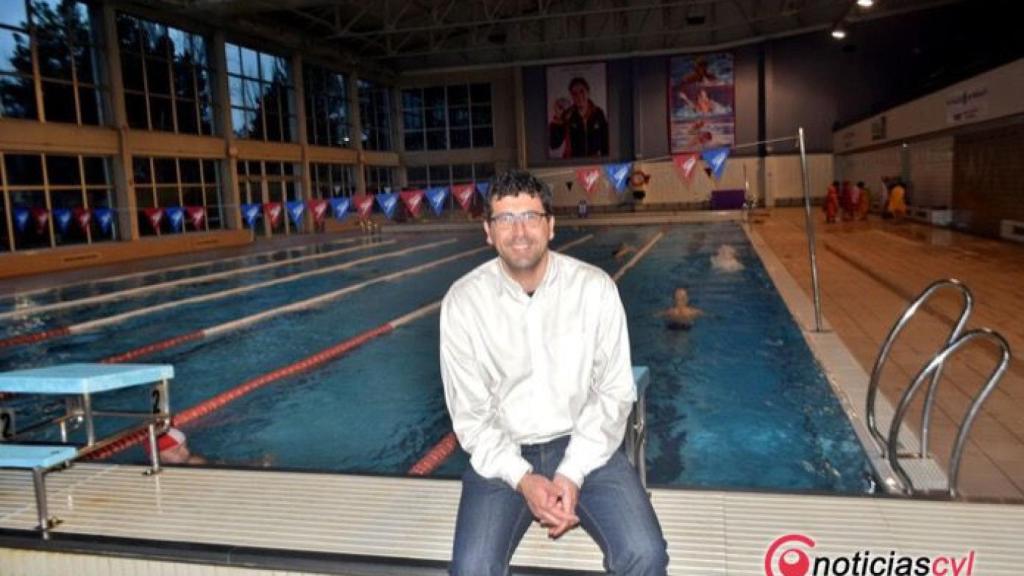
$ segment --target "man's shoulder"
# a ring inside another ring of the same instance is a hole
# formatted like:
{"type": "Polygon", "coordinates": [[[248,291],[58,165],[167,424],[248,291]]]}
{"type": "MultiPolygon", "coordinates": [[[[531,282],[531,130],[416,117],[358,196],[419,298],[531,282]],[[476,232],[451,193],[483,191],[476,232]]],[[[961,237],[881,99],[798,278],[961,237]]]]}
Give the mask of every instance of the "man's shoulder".
{"type": "Polygon", "coordinates": [[[565,273],[567,279],[571,281],[578,280],[586,284],[596,284],[613,283],[609,275],[601,268],[568,255],[553,252],[553,257],[557,258],[562,271],[565,273]]]}
{"type": "Polygon", "coordinates": [[[497,258],[493,258],[481,264],[455,281],[449,288],[444,299],[448,301],[458,300],[465,297],[471,297],[475,294],[479,294],[481,290],[493,290],[499,273],[497,258]]]}

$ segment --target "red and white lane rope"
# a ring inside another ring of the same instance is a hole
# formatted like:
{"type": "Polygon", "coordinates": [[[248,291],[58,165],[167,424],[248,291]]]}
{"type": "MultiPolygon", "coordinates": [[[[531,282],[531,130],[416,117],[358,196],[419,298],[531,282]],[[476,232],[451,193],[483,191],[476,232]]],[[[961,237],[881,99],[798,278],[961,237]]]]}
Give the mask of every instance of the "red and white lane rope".
{"type": "Polygon", "coordinates": [[[395,243],[392,241],[378,242],[316,254],[229,270],[157,283],[71,300],[33,306],[0,313],[0,320],[11,318],[20,318],[36,314],[139,296],[154,292],[166,290],[181,286],[204,283],[308,261],[324,259],[395,243]]]}
{"type": "Polygon", "coordinates": [[[317,275],[335,272],[382,259],[393,258],[455,242],[455,238],[366,257],[320,269],[294,274],[276,279],[178,300],[163,303],[148,307],[41,332],[26,334],[0,339],[0,348],[32,342],[37,342],[67,335],[83,333],[103,327],[120,323],[130,319],[188,304],[200,303],[236,295],[317,275]]]}

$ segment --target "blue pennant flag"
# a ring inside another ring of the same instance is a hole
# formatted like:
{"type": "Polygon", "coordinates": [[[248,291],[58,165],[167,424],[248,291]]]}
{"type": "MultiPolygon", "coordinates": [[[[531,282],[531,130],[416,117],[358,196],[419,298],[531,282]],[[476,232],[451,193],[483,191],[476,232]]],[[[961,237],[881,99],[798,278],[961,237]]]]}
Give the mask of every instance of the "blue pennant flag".
{"type": "Polygon", "coordinates": [[[101,207],[92,209],[93,217],[94,221],[98,224],[101,231],[104,235],[110,234],[112,229],[112,218],[113,214],[111,208],[101,207]]]}
{"type": "Polygon", "coordinates": [[[701,156],[704,161],[711,169],[713,175],[716,180],[720,178],[724,170],[726,161],[731,150],[727,147],[720,147],[718,148],[708,149],[701,152],[701,156]]]}
{"type": "Polygon", "coordinates": [[[54,208],[52,212],[54,220],[61,235],[66,234],[72,218],[71,210],[67,208],[54,208]]]}
{"type": "Polygon", "coordinates": [[[305,208],[304,201],[298,200],[296,201],[288,201],[286,204],[288,213],[293,223],[296,227],[300,227],[305,208]]]}
{"type": "Polygon", "coordinates": [[[261,203],[250,203],[248,204],[242,204],[241,208],[242,210],[242,217],[247,227],[253,228],[255,226],[255,222],[261,217],[261,203]]]}
{"type": "Polygon", "coordinates": [[[440,216],[444,209],[444,204],[449,191],[448,187],[436,186],[438,187],[429,187],[426,191],[426,195],[431,206],[436,215],[440,216]]]}
{"type": "Polygon", "coordinates": [[[485,202],[489,201],[491,182],[489,181],[481,181],[476,183],[476,188],[479,193],[484,201],[485,202]]]}
{"type": "Polygon", "coordinates": [[[30,210],[25,207],[18,206],[13,209],[14,221],[16,230],[20,233],[24,233],[30,218],[30,210]]]}
{"type": "Polygon", "coordinates": [[[329,199],[332,215],[337,220],[342,220],[346,215],[350,206],[350,199],[347,197],[335,197],[329,199]]]}
{"type": "Polygon", "coordinates": [[[613,185],[617,193],[622,193],[624,189],[630,174],[631,163],[619,163],[615,164],[608,164],[603,167],[609,180],[613,185]]]}
{"type": "Polygon", "coordinates": [[[375,195],[375,199],[387,218],[392,219],[398,200],[398,194],[394,192],[382,192],[375,195]]]}
{"type": "Polygon", "coordinates": [[[164,213],[168,220],[170,228],[173,232],[181,232],[183,228],[184,218],[184,211],[182,207],[178,206],[172,206],[165,208],[164,213]]]}

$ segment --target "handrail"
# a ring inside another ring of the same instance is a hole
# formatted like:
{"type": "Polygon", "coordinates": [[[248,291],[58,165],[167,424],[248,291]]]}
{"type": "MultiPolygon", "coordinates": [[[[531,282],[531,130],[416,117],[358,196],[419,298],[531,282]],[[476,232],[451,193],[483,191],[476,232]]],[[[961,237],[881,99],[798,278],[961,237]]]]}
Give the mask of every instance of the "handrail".
{"type": "Polygon", "coordinates": [[[959,428],[949,462],[947,491],[950,497],[954,498],[958,497],[958,481],[960,464],[967,437],[981,406],[991,393],[1007,369],[1011,357],[1009,343],[998,333],[986,328],[982,328],[967,332],[939,352],[918,374],[911,385],[905,390],[893,418],[888,443],[888,457],[890,465],[900,478],[908,491],[912,492],[913,486],[908,474],[899,462],[898,451],[898,431],[908,411],[911,401],[923,382],[929,375],[933,375],[933,382],[929,388],[929,393],[933,393],[935,379],[947,358],[975,339],[984,338],[994,341],[1001,349],[1001,357],[998,364],[990,375],[986,383],[974,398],[959,428]]]}
{"type": "MultiPolygon", "coordinates": [[[[875,410],[876,401],[882,370],[897,337],[928,299],[941,288],[954,288],[960,291],[964,299],[963,307],[959,318],[943,347],[948,347],[958,339],[973,309],[973,296],[968,287],[957,279],[946,279],[933,282],[906,308],[901,316],[891,328],[872,369],[866,400],[866,417],[868,430],[877,443],[884,456],[892,438],[898,437],[899,427],[895,425],[895,419],[890,426],[888,440],[878,428],[875,410]]],[[[934,374],[926,396],[922,417],[919,456],[927,457],[928,438],[930,417],[938,381],[941,379],[941,362],[934,374]]]]}

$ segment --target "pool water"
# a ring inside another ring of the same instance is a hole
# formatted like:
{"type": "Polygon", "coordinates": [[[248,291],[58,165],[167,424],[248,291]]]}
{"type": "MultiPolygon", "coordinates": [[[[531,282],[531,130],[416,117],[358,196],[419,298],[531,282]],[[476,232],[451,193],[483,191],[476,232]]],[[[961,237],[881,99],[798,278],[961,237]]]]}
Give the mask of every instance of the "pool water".
{"type": "MultiPolygon", "coordinates": [[[[651,387],[648,393],[648,478],[651,485],[859,492],[869,489],[869,466],[847,419],[789,313],[738,224],[720,223],[667,226],[665,237],[618,283],[629,321],[633,363],[651,368],[651,387]],[[670,306],[676,287],[687,288],[691,304],[705,312],[690,330],[668,330],[658,312],[670,306]],[[733,246],[744,269],[734,272],[718,271],[710,259],[722,245],[733,246]]],[[[191,448],[216,464],[401,475],[452,428],[445,410],[438,363],[438,318],[436,312],[382,336],[317,369],[270,384],[185,427],[191,448]]],[[[383,274],[482,246],[483,233],[393,235],[397,243],[303,264],[103,304],[48,313],[20,321],[20,328],[7,327],[8,334],[64,325],[152,304],[446,239],[456,242],[218,301],[185,306],[135,319],[97,332],[0,351],[0,370],[76,361],[92,361],[154,341],[360,282],[383,274]]],[[[139,360],[174,364],[177,375],[171,386],[172,406],[177,412],[256,376],[291,363],[443,297],[451,282],[494,255],[486,251],[395,281],[378,283],[314,310],[279,317],[217,339],[194,342],[139,360]]],[[[662,228],[638,226],[575,230],[564,226],[558,229],[554,247],[593,233],[594,237],[565,252],[614,273],[623,263],[612,256],[623,242],[638,247],[662,228]]],[[[167,276],[180,277],[287,257],[275,254],[167,276]]],[[[65,289],[77,295],[123,288],[141,282],[136,280],[65,289]]],[[[465,466],[468,458],[459,452],[434,474],[454,478],[465,466]]],[[[144,461],[137,447],[114,457],[121,461],[144,461]]],[[[352,247],[342,244],[310,249],[303,253],[352,247]]],[[[126,403],[129,398],[112,398],[111,404],[126,403]]]]}

